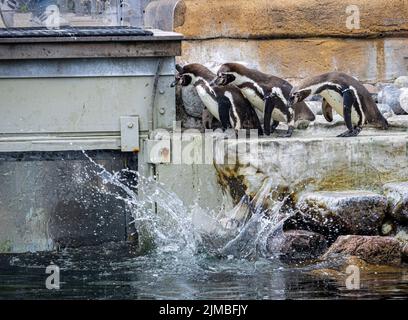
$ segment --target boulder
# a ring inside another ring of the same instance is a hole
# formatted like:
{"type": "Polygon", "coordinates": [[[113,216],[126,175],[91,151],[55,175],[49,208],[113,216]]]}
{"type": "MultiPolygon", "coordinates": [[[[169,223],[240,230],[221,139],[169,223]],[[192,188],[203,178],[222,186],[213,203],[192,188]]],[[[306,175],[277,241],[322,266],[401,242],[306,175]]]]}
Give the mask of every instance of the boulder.
{"type": "Polygon", "coordinates": [[[301,213],[298,219],[311,230],[334,236],[343,234],[376,235],[378,234],[385,216],[387,205],[387,201],[384,196],[374,193],[366,191],[357,191],[321,192],[307,193],[302,195],[297,203],[297,207],[301,213]]]}
{"type": "Polygon", "coordinates": [[[401,76],[397,78],[394,82],[395,85],[400,88],[407,88],[408,86],[408,76],[401,76]]]}
{"type": "Polygon", "coordinates": [[[291,230],[284,232],[279,236],[272,236],[267,239],[267,250],[272,254],[278,253],[281,261],[288,262],[299,262],[316,258],[322,254],[327,248],[327,241],[323,235],[313,232],[302,230],[291,230]]]}
{"type": "Polygon", "coordinates": [[[371,236],[349,235],[345,236],[340,236],[322,257],[323,260],[327,260],[335,256],[355,256],[370,264],[385,265],[399,265],[401,262],[401,250],[399,242],[395,239],[391,237],[371,236]]]}
{"type": "Polygon", "coordinates": [[[400,88],[401,95],[400,93],[399,101],[401,109],[403,109],[407,114],[408,112],[408,88],[402,88],[401,90],[400,88]]]}
{"type": "Polygon", "coordinates": [[[400,103],[400,96],[402,92],[399,88],[394,85],[390,85],[386,86],[379,92],[378,97],[378,102],[384,104],[388,104],[391,108],[395,114],[400,115],[407,114],[404,109],[401,108],[400,103]]]}
{"type": "Polygon", "coordinates": [[[399,222],[408,223],[408,182],[398,182],[396,183],[389,183],[384,186],[384,193],[387,198],[389,211],[390,214],[393,219],[399,222]]]}
{"type": "Polygon", "coordinates": [[[185,111],[189,116],[201,119],[202,113],[205,106],[204,105],[197,92],[195,88],[190,86],[191,87],[182,87],[181,91],[182,99],[185,111]]]}
{"type": "Polygon", "coordinates": [[[385,118],[389,118],[395,115],[392,109],[388,104],[378,103],[377,106],[379,110],[383,115],[385,118]]]}
{"type": "Polygon", "coordinates": [[[309,107],[312,112],[316,115],[322,115],[322,102],[320,101],[306,101],[307,106],[309,107]]]}

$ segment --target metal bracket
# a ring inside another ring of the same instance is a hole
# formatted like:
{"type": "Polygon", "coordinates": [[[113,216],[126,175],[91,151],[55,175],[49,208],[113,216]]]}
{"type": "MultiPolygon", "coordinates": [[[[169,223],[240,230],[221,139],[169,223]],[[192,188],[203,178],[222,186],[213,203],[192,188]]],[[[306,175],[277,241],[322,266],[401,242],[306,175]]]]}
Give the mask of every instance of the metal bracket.
{"type": "Polygon", "coordinates": [[[124,152],[139,152],[140,149],[139,144],[139,116],[120,116],[121,139],[121,150],[124,152]]]}

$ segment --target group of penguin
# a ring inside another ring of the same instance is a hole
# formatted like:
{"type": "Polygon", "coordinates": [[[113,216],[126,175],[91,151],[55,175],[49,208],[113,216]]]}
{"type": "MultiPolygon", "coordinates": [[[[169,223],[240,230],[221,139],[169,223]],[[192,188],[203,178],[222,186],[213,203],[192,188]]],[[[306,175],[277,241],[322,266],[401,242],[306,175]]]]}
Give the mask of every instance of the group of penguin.
{"type": "Polygon", "coordinates": [[[259,135],[271,135],[281,122],[288,124],[288,131],[279,137],[290,137],[293,133],[296,120],[315,121],[315,115],[308,107],[304,100],[310,96],[315,95],[322,95],[322,113],[327,121],[333,121],[333,109],[344,118],[347,130],[338,137],[348,137],[357,136],[361,131],[364,125],[369,124],[382,129],[388,129],[388,123],[379,110],[370,94],[363,84],[353,77],[341,72],[330,72],[306,79],[295,87],[283,79],[247,67],[238,63],[226,63],[220,66],[216,74],[201,64],[194,63],[183,66],[177,64],[175,80],[171,85],[173,87],[179,84],[184,87],[191,86],[195,88],[206,109],[203,114],[208,112],[220,122],[223,129],[232,128],[236,130],[242,130],[257,129],[259,135]],[[263,130],[255,108],[263,114],[263,130]]]}

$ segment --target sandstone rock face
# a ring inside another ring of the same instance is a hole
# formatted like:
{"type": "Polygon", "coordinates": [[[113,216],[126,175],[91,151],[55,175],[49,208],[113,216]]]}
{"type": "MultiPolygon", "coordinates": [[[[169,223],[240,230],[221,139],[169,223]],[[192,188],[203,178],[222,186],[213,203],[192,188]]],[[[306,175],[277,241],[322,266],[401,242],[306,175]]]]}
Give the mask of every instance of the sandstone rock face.
{"type": "Polygon", "coordinates": [[[395,86],[393,85],[388,85],[383,88],[378,95],[378,101],[379,103],[388,104],[396,115],[402,115],[407,114],[403,108],[401,108],[400,101],[400,97],[403,91],[395,86]]]}
{"type": "Polygon", "coordinates": [[[282,261],[289,262],[293,262],[306,260],[316,258],[324,252],[327,248],[327,242],[323,235],[316,233],[303,230],[290,230],[283,233],[279,239],[272,237],[267,240],[267,250],[271,253],[275,253],[279,252],[280,258],[282,261]]]}
{"type": "MultiPolygon", "coordinates": [[[[184,62],[194,62],[218,64],[231,61],[245,61],[264,71],[287,79],[295,84],[300,80],[310,76],[334,70],[349,73],[363,81],[375,82],[380,81],[393,81],[396,77],[405,75],[406,63],[404,58],[408,52],[408,39],[391,37],[381,38],[388,33],[393,34],[407,30],[408,26],[406,3],[402,0],[390,0],[385,7],[382,0],[357,0],[352,3],[353,7],[341,2],[310,0],[271,1],[259,0],[250,1],[238,0],[218,1],[214,0],[181,0],[175,8],[173,20],[174,30],[183,34],[186,40],[183,44],[183,56],[178,60],[184,62]],[[351,14],[350,9],[360,11],[360,27],[351,28],[347,23],[351,14]],[[348,39],[332,38],[332,36],[350,37],[348,39]],[[370,39],[360,39],[368,36],[374,37],[370,39]],[[360,38],[353,41],[354,36],[360,38]]],[[[157,20],[157,15],[154,11],[151,15],[157,20]]]]}
{"type": "Polygon", "coordinates": [[[389,211],[392,218],[399,222],[403,222],[408,223],[408,182],[401,182],[399,183],[389,183],[384,186],[384,192],[387,197],[389,206],[389,211]]]}
{"type": "Polygon", "coordinates": [[[189,40],[183,41],[182,48],[183,55],[177,60],[182,63],[191,62],[215,65],[232,61],[246,62],[262,71],[285,79],[295,85],[302,79],[319,74],[335,70],[345,72],[354,76],[365,82],[389,81],[406,72],[406,63],[404,57],[408,55],[408,39],[404,38],[366,39],[338,39],[332,38],[310,39],[268,39],[264,40],[232,39],[221,38],[208,40],[189,40]]]}
{"type": "Polygon", "coordinates": [[[212,0],[203,1],[199,0],[184,0],[179,6],[186,10],[176,10],[175,20],[179,22],[176,31],[182,33],[188,38],[203,39],[222,37],[241,38],[269,38],[301,36],[358,36],[377,35],[381,33],[391,33],[408,28],[406,3],[401,0],[390,0],[385,6],[383,0],[356,0],[351,3],[355,6],[347,9],[347,4],[341,2],[310,0],[267,1],[263,0],[246,1],[242,0],[226,0],[222,1],[212,0]],[[351,14],[349,9],[360,11],[360,25],[352,27],[347,22],[351,14]]]}
{"type": "Polygon", "coordinates": [[[408,76],[401,76],[397,78],[394,82],[394,83],[397,87],[401,88],[405,87],[406,89],[408,86],[408,76]]]}
{"type": "Polygon", "coordinates": [[[303,213],[302,218],[305,224],[309,226],[313,229],[321,230],[332,235],[345,234],[377,235],[384,219],[387,206],[386,198],[378,194],[365,191],[341,191],[337,192],[321,192],[307,193],[301,196],[297,204],[297,208],[303,213]]]}
{"type": "Polygon", "coordinates": [[[324,260],[337,255],[344,256],[355,256],[371,264],[399,265],[401,262],[401,250],[399,242],[393,238],[389,237],[371,236],[366,236],[349,235],[345,236],[340,236],[322,257],[324,260]]]}

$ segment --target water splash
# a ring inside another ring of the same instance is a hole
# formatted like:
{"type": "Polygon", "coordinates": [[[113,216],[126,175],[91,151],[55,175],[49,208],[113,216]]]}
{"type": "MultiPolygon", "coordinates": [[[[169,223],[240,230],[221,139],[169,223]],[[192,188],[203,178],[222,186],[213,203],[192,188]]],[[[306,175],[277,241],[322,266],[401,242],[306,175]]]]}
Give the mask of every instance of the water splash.
{"type": "Polygon", "coordinates": [[[192,255],[202,251],[215,256],[254,259],[258,257],[272,257],[267,246],[267,240],[272,234],[278,237],[283,230],[283,222],[293,214],[286,210],[281,210],[287,198],[279,201],[271,198],[273,184],[271,179],[267,179],[254,198],[244,197],[231,211],[214,213],[209,212],[197,206],[186,207],[183,202],[175,193],[168,191],[162,183],[156,181],[154,177],[145,177],[134,171],[126,169],[116,172],[110,172],[103,166],[97,163],[84,152],[85,155],[95,168],[95,173],[101,178],[104,185],[111,184],[117,187],[124,192],[118,193],[110,193],[104,188],[98,188],[101,193],[109,194],[125,202],[130,211],[133,220],[131,224],[137,229],[139,243],[146,247],[154,247],[157,252],[174,252],[192,255]],[[134,178],[134,185],[129,185],[128,177],[130,173],[134,178]]]}

